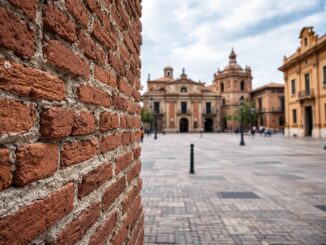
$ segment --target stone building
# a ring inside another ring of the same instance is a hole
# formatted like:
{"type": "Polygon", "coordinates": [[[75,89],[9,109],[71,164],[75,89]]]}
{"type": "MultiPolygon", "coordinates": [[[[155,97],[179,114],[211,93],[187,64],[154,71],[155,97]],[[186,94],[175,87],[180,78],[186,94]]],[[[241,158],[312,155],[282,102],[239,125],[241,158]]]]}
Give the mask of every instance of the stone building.
{"type": "Polygon", "coordinates": [[[320,37],[316,35],[312,27],[304,27],[301,31],[299,36],[300,40],[300,45],[294,54],[288,57],[284,57],[283,64],[279,69],[284,73],[285,87],[285,134],[289,136],[309,136],[326,138],[326,34],[320,37]]]}
{"type": "Polygon", "coordinates": [[[222,100],[221,96],[216,93],[214,86],[205,86],[205,83],[192,81],[183,70],[180,78],[175,79],[173,75],[173,68],[169,66],[164,68],[164,76],[157,79],[147,81],[148,86],[148,90],[143,96],[144,107],[149,108],[153,113],[155,118],[154,123],[156,126],[158,132],[198,132],[202,131],[211,132],[220,130],[220,109],[222,100]]]}
{"type": "Polygon", "coordinates": [[[284,113],[285,109],[284,96],[284,85],[276,83],[270,83],[255,89],[251,93],[251,101],[253,101],[255,105],[255,109],[258,114],[257,123],[256,121],[257,126],[261,126],[265,128],[274,129],[278,131],[283,131],[285,122],[284,113]]]}
{"type": "Polygon", "coordinates": [[[222,130],[234,130],[239,127],[239,122],[232,121],[228,121],[224,118],[235,113],[239,105],[241,97],[245,100],[250,100],[250,93],[252,90],[252,76],[250,67],[246,66],[245,70],[237,63],[236,58],[236,54],[232,48],[232,50],[229,56],[229,62],[223,70],[218,69],[218,70],[214,75],[214,80],[213,82],[215,86],[217,94],[218,95],[222,96],[221,119],[221,126],[222,130]]]}

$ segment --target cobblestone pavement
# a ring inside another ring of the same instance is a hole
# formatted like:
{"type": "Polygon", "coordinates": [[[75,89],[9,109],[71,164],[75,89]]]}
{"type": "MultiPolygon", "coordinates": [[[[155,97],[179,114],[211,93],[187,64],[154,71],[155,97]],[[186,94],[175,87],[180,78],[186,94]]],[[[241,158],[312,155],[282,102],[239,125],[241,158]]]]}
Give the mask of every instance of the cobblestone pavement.
{"type": "Polygon", "coordinates": [[[224,134],[205,134],[201,139],[199,134],[168,134],[164,136],[160,134],[158,140],[145,137],[142,147],[142,165],[143,189],[142,194],[145,211],[145,244],[246,244],[250,245],[261,244],[309,244],[326,244],[326,152],[323,148],[323,141],[314,139],[288,139],[281,136],[265,137],[257,136],[253,138],[245,136],[246,146],[239,147],[239,136],[224,134]],[[189,175],[190,143],[195,143],[195,175],[189,175]]]}

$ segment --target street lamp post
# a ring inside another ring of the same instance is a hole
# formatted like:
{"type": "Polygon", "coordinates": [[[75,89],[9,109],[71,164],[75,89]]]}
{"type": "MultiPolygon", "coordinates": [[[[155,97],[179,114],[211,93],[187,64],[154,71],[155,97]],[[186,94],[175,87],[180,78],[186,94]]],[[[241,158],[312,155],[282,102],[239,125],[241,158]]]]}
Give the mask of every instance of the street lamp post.
{"type": "Polygon", "coordinates": [[[254,124],[254,120],[253,119],[255,111],[255,109],[253,106],[251,109],[251,128],[253,128],[254,124]]]}
{"type": "Polygon", "coordinates": [[[241,134],[240,146],[245,146],[245,144],[243,134],[243,101],[244,103],[243,98],[241,98],[240,101],[240,136],[241,134]]]}

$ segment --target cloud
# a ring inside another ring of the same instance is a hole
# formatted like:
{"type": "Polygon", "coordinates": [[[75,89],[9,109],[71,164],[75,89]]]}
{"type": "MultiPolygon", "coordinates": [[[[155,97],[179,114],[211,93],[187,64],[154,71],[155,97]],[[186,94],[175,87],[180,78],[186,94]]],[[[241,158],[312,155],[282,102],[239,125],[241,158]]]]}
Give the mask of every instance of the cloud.
{"type": "Polygon", "coordinates": [[[251,65],[254,77],[253,88],[271,81],[278,82],[283,82],[283,74],[276,69],[282,64],[283,55],[291,55],[296,49],[299,43],[298,36],[302,27],[313,25],[316,31],[322,35],[326,32],[325,20],[326,10],[325,2],[321,0],[271,0],[267,1],[261,0],[207,0],[203,1],[195,0],[143,0],[143,22],[142,70],[142,83],[146,85],[147,74],[151,72],[151,78],[161,77],[163,73],[162,69],[168,63],[174,67],[176,76],[180,74],[182,67],[185,67],[188,74],[194,80],[200,80],[210,83],[218,67],[224,68],[228,61],[228,55],[233,45],[238,56],[238,63],[242,66],[251,65]]]}

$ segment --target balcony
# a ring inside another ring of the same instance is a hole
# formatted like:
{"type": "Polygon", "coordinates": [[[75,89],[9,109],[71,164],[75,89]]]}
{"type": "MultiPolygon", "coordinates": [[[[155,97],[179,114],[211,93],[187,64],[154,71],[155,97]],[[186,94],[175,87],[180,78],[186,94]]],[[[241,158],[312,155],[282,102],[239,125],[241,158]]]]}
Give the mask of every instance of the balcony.
{"type": "Polygon", "coordinates": [[[217,114],[215,110],[206,111],[208,110],[202,112],[203,117],[204,116],[215,116],[217,114]]]}
{"type": "Polygon", "coordinates": [[[163,112],[159,110],[160,111],[154,111],[151,113],[155,116],[159,116],[165,114],[163,112]]]}
{"type": "Polygon", "coordinates": [[[189,110],[178,110],[177,116],[178,115],[191,115],[191,111],[189,110]]]}
{"type": "Polygon", "coordinates": [[[314,92],[311,88],[311,90],[304,90],[299,92],[298,94],[299,100],[312,99],[316,96],[314,96],[314,92]]]}

